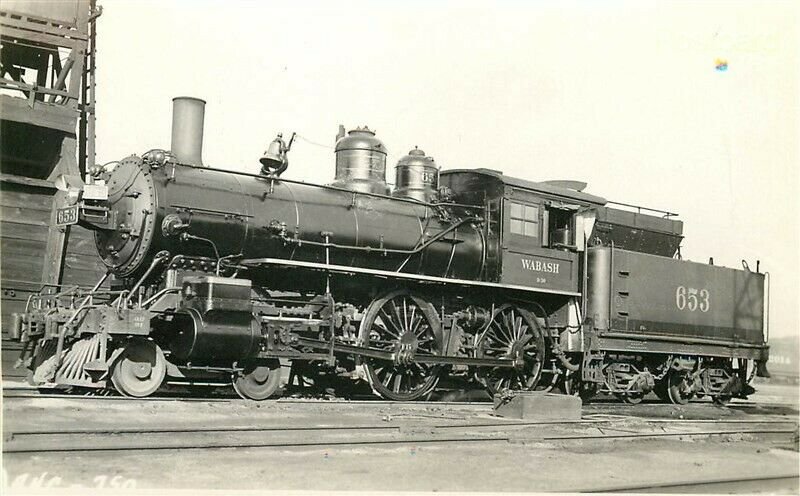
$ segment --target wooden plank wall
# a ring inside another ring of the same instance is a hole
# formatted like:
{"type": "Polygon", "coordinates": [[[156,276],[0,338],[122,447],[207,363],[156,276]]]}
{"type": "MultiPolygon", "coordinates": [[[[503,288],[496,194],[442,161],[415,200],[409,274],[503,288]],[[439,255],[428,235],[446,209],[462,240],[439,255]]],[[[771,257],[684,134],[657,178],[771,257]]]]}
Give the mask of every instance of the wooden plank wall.
{"type": "MultiPolygon", "coordinates": [[[[19,343],[6,339],[13,312],[23,312],[28,297],[41,289],[47,233],[55,189],[47,186],[21,184],[2,180],[0,184],[0,284],[2,291],[0,302],[0,329],[2,333],[2,378],[18,379],[26,371],[12,369],[19,352],[19,343]]],[[[68,236],[63,272],[62,284],[92,287],[105,271],[95,251],[93,235],[90,231],[73,225],[68,236]]]]}

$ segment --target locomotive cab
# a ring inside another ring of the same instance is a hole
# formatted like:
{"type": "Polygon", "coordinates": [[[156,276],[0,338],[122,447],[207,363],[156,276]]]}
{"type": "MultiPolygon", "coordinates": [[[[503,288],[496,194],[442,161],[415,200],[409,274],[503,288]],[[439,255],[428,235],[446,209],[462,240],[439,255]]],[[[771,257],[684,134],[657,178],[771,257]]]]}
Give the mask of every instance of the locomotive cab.
{"type": "Polygon", "coordinates": [[[440,183],[458,192],[460,202],[486,201],[489,218],[486,224],[487,236],[494,248],[498,260],[496,273],[492,274],[493,282],[539,288],[563,295],[578,296],[580,291],[579,277],[581,256],[585,243],[584,228],[591,230],[593,221],[593,208],[606,204],[603,198],[579,191],[586,184],[569,181],[550,183],[539,183],[505,176],[501,172],[487,169],[443,171],[440,183]]]}

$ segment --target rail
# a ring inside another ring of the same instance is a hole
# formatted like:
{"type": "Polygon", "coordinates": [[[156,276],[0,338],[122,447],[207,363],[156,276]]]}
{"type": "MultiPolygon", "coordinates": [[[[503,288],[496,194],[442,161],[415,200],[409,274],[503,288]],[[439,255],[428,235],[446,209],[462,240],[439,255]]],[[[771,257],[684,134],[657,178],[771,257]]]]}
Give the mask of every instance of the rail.
{"type": "Polygon", "coordinates": [[[620,206],[629,208],[636,209],[637,213],[642,213],[643,210],[647,212],[652,212],[663,215],[661,217],[667,218],[676,216],[680,215],[678,213],[647,207],[642,206],[638,205],[612,201],[607,201],[606,204],[608,206],[620,206]]]}
{"type": "Polygon", "coordinates": [[[610,486],[593,486],[586,488],[571,488],[562,492],[573,493],[620,493],[625,492],[640,493],[647,492],[668,493],[721,494],[734,493],[741,494],[748,493],[751,489],[754,493],[770,493],[775,489],[777,494],[789,494],[797,489],[800,478],[798,474],[760,475],[695,480],[689,479],[684,479],[672,481],[661,481],[650,483],[638,483],[610,486]]]}
{"type": "Polygon", "coordinates": [[[601,441],[701,438],[733,436],[782,436],[791,438],[797,431],[794,423],[788,428],[780,428],[754,421],[752,428],[693,430],[688,420],[680,431],[633,431],[625,430],[620,433],[610,433],[606,431],[621,431],[610,418],[569,421],[513,422],[493,423],[464,423],[428,426],[409,424],[393,425],[311,426],[265,427],[243,426],[222,427],[124,428],[106,428],[91,430],[42,431],[6,431],[3,451],[5,455],[26,453],[76,453],[124,451],[183,450],[210,450],[232,448],[275,448],[300,447],[315,448],[331,446],[361,446],[419,444],[509,443],[544,442],[601,441]],[[583,425],[600,432],[573,434],[526,433],[526,429],[533,426],[551,427],[554,423],[565,425],[583,425]],[[293,432],[314,432],[313,437],[297,439],[279,437],[293,432]],[[258,439],[236,438],[235,434],[250,435],[257,432],[278,436],[258,439]],[[352,437],[340,437],[340,431],[355,431],[352,437]],[[480,430],[486,428],[499,430],[481,434],[480,430]],[[182,436],[163,436],[163,434],[182,434],[182,436]],[[206,436],[213,433],[227,435],[206,436]],[[324,433],[336,433],[327,437],[324,433]]]}

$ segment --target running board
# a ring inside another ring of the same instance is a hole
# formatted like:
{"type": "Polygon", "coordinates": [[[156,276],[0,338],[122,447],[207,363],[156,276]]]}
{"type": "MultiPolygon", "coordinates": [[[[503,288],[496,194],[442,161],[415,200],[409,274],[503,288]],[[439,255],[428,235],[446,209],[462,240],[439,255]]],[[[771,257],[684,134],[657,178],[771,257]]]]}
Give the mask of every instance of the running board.
{"type": "Polygon", "coordinates": [[[414,281],[422,283],[451,284],[463,286],[521,291],[531,293],[540,293],[571,296],[580,296],[580,292],[558,290],[510,284],[506,284],[432,276],[365,268],[294,260],[288,260],[272,258],[243,259],[238,264],[249,267],[270,266],[278,266],[316,270],[344,274],[357,274],[414,281]]]}

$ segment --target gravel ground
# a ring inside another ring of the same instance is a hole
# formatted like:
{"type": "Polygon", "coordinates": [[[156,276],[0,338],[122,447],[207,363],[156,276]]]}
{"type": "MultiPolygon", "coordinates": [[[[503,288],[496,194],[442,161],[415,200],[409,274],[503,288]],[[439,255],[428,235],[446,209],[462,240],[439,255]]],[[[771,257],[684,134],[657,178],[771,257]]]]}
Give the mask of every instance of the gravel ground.
{"type": "MultiPolygon", "coordinates": [[[[9,493],[50,485],[56,492],[71,488],[116,489],[241,489],[381,491],[569,491],[686,479],[705,479],[798,474],[797,437],[779,440],[749,437],[574,441],[542,442],[541,435],[552,434],[598,433],[594,426],[536,426],[514,431],[511,441],[451,445],[412,443],[399,445],[286,448],[247,448],[86,453],[74,454],[3,454],[3,477],[9,493]]],[[[3,431],[88,427],[185,426],[322,426],[398,425],[411,432],[425,432],[434,426],[469,423],[506,422],[494,416],[491,403],[460,405],[430,403],[397,405],[316,401],[272,401],[261,403],[238,401],[195,402],[32,398],[3,401],[3,431]]],[[[759,392],[746,402],[737,401],[726,409],[703,401],[679,407],[648,402],[631,407],[601,399],[583,408],[585,419],[617,418],[613,431],[638,432],[657,428],[647,423],[647,419],[798,420],[797,387],[759,384],[759,392]]],[[[284,438],[315,440],[315,433],[284,434],[284,438]]],[[[481,435],[510,433],[512,428],[480,429],[481,435]]],[[[706,428],[714,429],[724,424],[711,423],[706,428]]]]}

